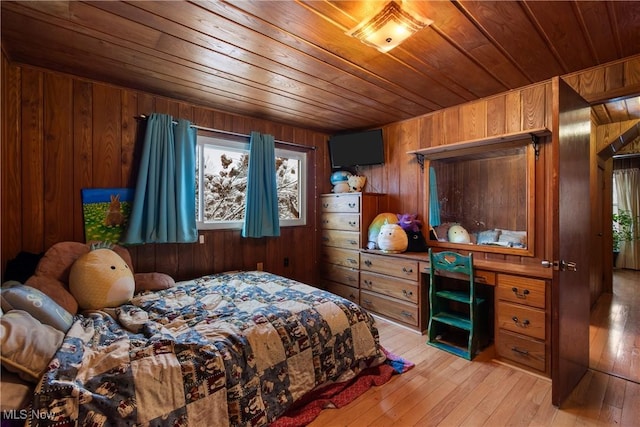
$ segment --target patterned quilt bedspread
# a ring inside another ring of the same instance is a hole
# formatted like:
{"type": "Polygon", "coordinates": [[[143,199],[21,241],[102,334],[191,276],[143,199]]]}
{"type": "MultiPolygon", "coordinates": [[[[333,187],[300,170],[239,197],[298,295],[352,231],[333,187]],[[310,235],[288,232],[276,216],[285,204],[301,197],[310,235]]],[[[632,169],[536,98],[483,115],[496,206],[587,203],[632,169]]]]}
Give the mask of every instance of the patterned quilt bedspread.
{"type": "Polygon", "coordinates": [[[315,388],[334,382],[349,380],[364,368],[382,363],[386,357],[379,346],[378,334],[371,316],[349,300],[301,283],[265,272],[234,272],[212,275],[181,283],[170,289],[136,295],[130,303],[109,311],[92,312],[81,315],[69,331],[36,390],[29,424],[34,425],[86,425],[211,426],[215,425],[256,426],[268,424],[281,415],[298,399],[315,388]]]}

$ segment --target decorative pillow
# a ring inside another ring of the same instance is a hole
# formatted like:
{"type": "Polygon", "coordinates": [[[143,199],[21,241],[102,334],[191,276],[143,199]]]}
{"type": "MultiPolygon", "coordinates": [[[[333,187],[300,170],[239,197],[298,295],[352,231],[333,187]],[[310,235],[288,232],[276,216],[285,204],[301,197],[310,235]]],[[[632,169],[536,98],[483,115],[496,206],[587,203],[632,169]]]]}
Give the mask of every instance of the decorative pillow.
{"type": "Polygon", "coordinates": [[[59,305],[40,290],[15,282],[10,283],[8,282],[3,285],[0,298],[2,310],[8,312],[11,310],[22,310],[28,313],[43,324],[51,326],[63,332],[67,331],[73,323],[73,317],[69,312],[59,305]]]}
{"type": "Polygon", "coordinates": [[[82,309],[101,309],[107,307],[116,307],[129,301],[133,296],[135,288],[134,276],[129,266],[117,253],[110,249],[101,248],[90,251],[78,258],[72,266],[69,281],[69,289],[82,309]]]}
{"type": "Polygon", "coordinates": [[[41,323],[27,312],[20,310],[13,310],[0,317],[0,339],[2,351],[0,357],[3,366],[7,369],[18,374],[22,378],[28,381],[37,382],[63,341],[64,333],[50,326],[41,323]]]}
{"type": "Polygon", "coordinates": [[[479,231],[477,238],[477,244],[481,245],[482,244],[489,244],[497,242],[500,234],[500,230],[488,230],[480,232],[479,231]]]}
{"type": "Polygon", "coordinates": [[[134,273],[135,285],[135,294],[144,291],[154,291],[167,289],[173,287],[175,284],[175,280],[170,276],[166,274],[157,272],[150,273],[134,273]]]}
{"type": "Polygon", "coordinates": [[[500,236],[498,241],[501,242],[514,244],[521,245],[525,244],[526,236],[526,231],[501,230],[500,231],[500,236]]]}

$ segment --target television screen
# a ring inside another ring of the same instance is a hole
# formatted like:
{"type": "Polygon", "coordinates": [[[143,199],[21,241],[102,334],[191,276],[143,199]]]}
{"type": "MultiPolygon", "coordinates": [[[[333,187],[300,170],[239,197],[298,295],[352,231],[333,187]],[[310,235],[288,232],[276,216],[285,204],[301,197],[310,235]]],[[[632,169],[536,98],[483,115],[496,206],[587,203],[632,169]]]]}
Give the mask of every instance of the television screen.
{"type": "Polygon", "coordinates": [[[331,163],[331,167],[334,169],[358,166],[380,164],[384,163],[384,153],[382,129],[373,130],[351,133],[334,135],[329,138],[329,150],[331,163]]]}

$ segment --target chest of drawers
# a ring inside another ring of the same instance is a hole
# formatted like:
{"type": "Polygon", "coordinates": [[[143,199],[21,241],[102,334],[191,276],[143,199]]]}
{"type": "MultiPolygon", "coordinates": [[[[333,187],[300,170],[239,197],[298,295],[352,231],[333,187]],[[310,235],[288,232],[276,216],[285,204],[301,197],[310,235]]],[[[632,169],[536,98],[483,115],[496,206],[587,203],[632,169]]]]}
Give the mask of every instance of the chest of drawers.
{"type": "Polygon", "coordinates": [[[496,333],[495,340],[497,357],[533,370],[546,375],[550,375],[550,340],[549,301],[548,282],[545,280],[506,274],[498,274],[495,303],[496,309],[496,333]]]}
{"type": "Polygon", "coordinates": [[[367,242],[368,226],[378,213],[380,194],[345,193],[337,194],[323,194],[320,201],[321,221],[321,256],[322,262],[321,269],[322,285],[331,292],[344,297],[360,304],[359,276],[360,260],[360,249],[365,247],[367,242]]]}

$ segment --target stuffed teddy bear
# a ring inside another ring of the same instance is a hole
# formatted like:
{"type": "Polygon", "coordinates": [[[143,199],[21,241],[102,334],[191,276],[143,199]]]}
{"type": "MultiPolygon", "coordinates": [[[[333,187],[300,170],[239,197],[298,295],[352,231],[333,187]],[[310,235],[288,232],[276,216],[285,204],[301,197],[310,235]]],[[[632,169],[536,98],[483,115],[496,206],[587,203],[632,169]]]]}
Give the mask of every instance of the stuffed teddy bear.
{"type": "Polygon", "coordinates": [[[366,183],[366,178],[367,177],[363,176],[351,175],[353,176],[349,176],[348,180],[349,190],[351,192],[362,192],[363,189],[366,183]]]}
{"type": "Polygon", "coordinates": [[[133,297],[135,289],[135,282],[133,273],[125,261],[117,253],[110,249],[99,247],[79,257],[72,266],[69,277],[69,289],[81,309],[99,309],[118,306],[127,302],[133,297]]]}

